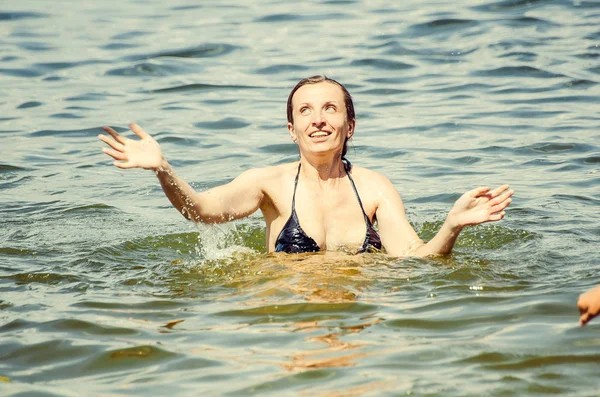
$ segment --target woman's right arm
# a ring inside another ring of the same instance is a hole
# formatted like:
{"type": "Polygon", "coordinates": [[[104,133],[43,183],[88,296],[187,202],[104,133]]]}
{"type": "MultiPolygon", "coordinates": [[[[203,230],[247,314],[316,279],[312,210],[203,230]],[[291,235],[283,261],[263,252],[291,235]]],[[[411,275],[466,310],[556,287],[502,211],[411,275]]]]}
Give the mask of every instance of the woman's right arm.
{"type": "Polygon", "coordinates": [[[115,160],[114,165],[122,169],[135,168],[142,168],[152,170],[156,173],[165,194],[176,209],[185,217],[196,222],[211,223],[220,223],[230,221],[248,216],[255,212],[260,206],[264,196],[260,181],[264,180],[266,171],[259,169],[246,171],[229,183],[198,193],[182,179],[178,177],[164,157],[159,144],[136,124],[130,124],[130,129],[141,139],[133,140],[122,136],[110,127],[102,128],[111,136],[99,135],[99,139],[108,144],[110,148],[103,148],[103,152],[115,160]]]}

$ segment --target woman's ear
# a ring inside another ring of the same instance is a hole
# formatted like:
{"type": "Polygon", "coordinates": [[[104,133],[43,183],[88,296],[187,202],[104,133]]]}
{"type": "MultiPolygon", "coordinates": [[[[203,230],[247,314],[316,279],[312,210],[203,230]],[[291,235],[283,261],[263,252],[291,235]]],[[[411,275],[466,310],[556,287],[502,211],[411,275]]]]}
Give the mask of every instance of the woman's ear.
{"type": "Polygon", "coordinates": [[[348,139],[352,138],[352,137],[354,133],[356,122],[355,120],[352,120],[348,121],[348,128],[347,137],[348,139]]]}
{"type": "Polygon", "coordinates": [[[298,138],[294,130],[293,124],[289,122],[288,122],[287,126],[289,134],[290,134],[291,139],[295,142],[297,142],[298,138]]]}

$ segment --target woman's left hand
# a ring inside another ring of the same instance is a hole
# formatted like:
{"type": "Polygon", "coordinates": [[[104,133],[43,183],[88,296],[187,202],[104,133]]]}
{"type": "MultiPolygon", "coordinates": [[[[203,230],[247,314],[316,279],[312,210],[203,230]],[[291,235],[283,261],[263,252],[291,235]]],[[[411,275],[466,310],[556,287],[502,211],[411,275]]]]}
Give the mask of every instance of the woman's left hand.
{"type": "Polygon", "coordinates": [[[491,191],[489,187],[479,187],[463,194],[455,203],[448,216],[448,220],[453,226],[461,228],[465,226],[474,225],[486,222],[501,220],[505,214],[504,210],[512,201],[511,197],[515,192],[509,189],[509,185],[503,185],[491,191]]]}

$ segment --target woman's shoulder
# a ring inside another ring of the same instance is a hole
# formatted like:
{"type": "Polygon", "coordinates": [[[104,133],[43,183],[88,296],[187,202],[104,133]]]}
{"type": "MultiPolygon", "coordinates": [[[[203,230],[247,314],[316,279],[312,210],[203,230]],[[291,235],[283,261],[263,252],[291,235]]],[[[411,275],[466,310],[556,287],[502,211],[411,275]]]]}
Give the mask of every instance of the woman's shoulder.
{"type": "Polygon", "coordinates": [[[287,178],[291,175],[296,173],[298,168],[298,162],[293,162],[289,163],[281,164],[277,165],[251,169],[243,173],[253,178],[269,183],[274,182],[282,178],[287,178]]]}
{"type": "Polygon", "coordinates": [[[360,166],[352,165],[351,173],[355,180],[359,181],[367,185],[385,183],[390,183],[389,179],[380,173],[360,166]]]}

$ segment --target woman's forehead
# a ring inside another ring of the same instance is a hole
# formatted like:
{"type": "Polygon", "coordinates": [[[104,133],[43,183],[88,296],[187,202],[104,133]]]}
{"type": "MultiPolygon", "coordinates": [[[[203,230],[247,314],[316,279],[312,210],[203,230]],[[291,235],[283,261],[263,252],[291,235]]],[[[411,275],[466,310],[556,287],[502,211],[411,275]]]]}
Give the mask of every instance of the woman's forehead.
{"type": "Polygon", "coordinates": [[[344,95],[342,89],[337,84],[325,81],[312,84],[307,84],[299,88],[294,94],[292,101],[294,104],[320,102],[320,101],[327,102],[331,101],[342,102],[344,101],[344,95]]]}

